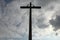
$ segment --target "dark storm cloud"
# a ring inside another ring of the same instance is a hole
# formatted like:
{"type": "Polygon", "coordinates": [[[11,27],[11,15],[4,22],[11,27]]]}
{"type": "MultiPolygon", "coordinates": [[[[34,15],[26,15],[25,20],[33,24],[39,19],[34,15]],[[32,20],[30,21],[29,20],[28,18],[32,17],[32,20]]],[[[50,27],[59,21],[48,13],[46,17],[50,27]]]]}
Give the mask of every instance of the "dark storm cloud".
{"type": "Polygon", "coordinates": [[[56,16],[56,19],[55,20],[53,19],[50,20],[50,24],[56,29],[53,30],[57,31],[56,30],[60,29],[60,16],[56,16]]]}
{"type": "Polygon", "coordinates": [[[10,3],[12,0],[4,0],[6,3],[10,3]]]}
{"type": "Polygon", "coordinates": [[[4,0],[6,4],[7,4],[13,1],[14,0],[4,0]]]}

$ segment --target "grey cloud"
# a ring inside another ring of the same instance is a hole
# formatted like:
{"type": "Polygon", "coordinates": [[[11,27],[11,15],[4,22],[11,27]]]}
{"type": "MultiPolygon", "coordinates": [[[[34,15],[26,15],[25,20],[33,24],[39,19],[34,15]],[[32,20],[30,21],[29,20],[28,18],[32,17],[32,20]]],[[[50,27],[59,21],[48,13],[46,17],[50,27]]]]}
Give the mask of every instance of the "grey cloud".
{"type": "MultiPolygon", "coordinates": [[[[56,1],[56,0],[36,0],[37,3],[37,5],[41,5],[43,7],[47,6],[49,3],[56,1]]],[[[58,0],[57,1],[58,1],[58,0]]]]}
{"type": "Polygon", "coordinates": [[[33,17],[32,22],[33,26],[36,25],[38,25],[36,26],[40,28],[43,29],[49,26],[49,25],[44,22],[46,19],[44,15],[44,13],[40,13],[42,14],[39,14],[39,16],[35,18],[36,17],[33,17]]]}
{"type": "MultiPolygon", "coordinates": [[[[21,14],[20,5],[19,4],[20,2],[18,2],[16,1],[14,2],[14,5],[13,2],[12,3],[8,4],[8,6],[7,7],[5,3],[4,0],[0,0],[0,3],[1,5],[0,5],[0,28],[2,28],[3,30],[0,29],[1,30],[0,33],[2,33],[1,35],[2,35],[3,38],[5,36],[6,37],[6,35],[9,37],[16,37],[17,36],[20,37],[20,35],[27,32],[25,30],[27,29],[28,25],[27,23],[28,23],[28,21],[26,22],[26,20],[28,20],[28,17],[27,14],[24,13],[22,12],[21,14]],[[2,31],[6,31],[6,32],[2,33],[2,31]],[[14,6],[18,4],[18,6],[14,6]],[[11,31],[10,33],[7,32],[11,31]],[[16,4],[15,2],[17,2],[16,4]],[[13,35],[16,35],[16,36],[13,35]],[[5,35],[5,34],[7,34],[5,35]],[[25,14],[25,15],[24,14],[25,14]],[[22,24],[21,23],[22,23],[22,24]],[[19,35],[19,36],[18,35],[19,35]]],[[[1,36],[0,37],[1,37],[1,36]]]]}
{"type": "Polygon", "coordinates": [[[48,25],[44,23],[45,17],[42,17],[41,15],[41,17],[37,19],[37,23],[36,23],[39,28],[44,28],[48,27],[48,25]]]}
{"type": "Polygon", "coordinates": [[[6,4],[7,4],[13,1],[14,0],[4,0],[6,4]]]}
{"type": "MultiPolygon", "coordinates": [[[[17,31],[20,35],[28,31],[24,31],[28,29],[28,21],[30,21],[28,19],[29,16],[26,13],[28,13],[28,12],[26,12],[27,10],[22,10],[20,9],[20,4],[22,4],[22,5],[27,5],[27,3],[24,3],[24,2],[27,2],[27,0],[21,0],[21,1],[17,0],[14,2],[9,3],[8,6],[5,7],[6,4],[4,4],[6,2],[2,1],[3,2],[3,6],[0,7],[2,8],[2,12],[1,12],[2,14],[1,15],[3,15],[3,16],[1,16],[1,18],[0,17],[1,21],[0,21],[0,28],[3,27],[3,28],[6,27],[7,30],[9,28],[11,29],[11,32],[12,30],[15,32],[17,31]],[[3,11],[4,11],[4,14],[3,14],[3,11]],[[4,14],[6,14],[4,15],[4,14]],[[19,2],[18,1],[19,1],[19,2]],[[5,7],[5,8],[4,7],[5,7]],[[18,27],[18,28],[17,28],[18,27]],[[14,28],[14,29],[13,28],[14,28]],[[21,33],[21,34],[20,33],[21,33]]],[[[39,28],[45,28],[48,27],[48,25],[44,23],[44,20],[45,20],[44,14],[43,15],[40,15],[36,19],[35,17],[33,18],[33,25],[37,25],[39,28]],[[35,18],[35,19],[34,18],[35,18]]],[[[36,3],[34,5],[36,4],[36,5],[39,5],[40,6],[41,5],[41,6],[44,6],[47,5],[50,2],[50,0],[49,1],[46,0],[46,1],[45,0],[37,0],[37,1],[35,0],[33,1],[33,3],[36,3]],[[36,1],[36,2],[35,1],[36,1]]],[[[25,34],[24,37],[21,40],[25,40],[28,37],[25,34]]],[[[12,32],[7,34],[9,34],[11,35],[12,34],[12,32]]],[[[28,3],[29,3],[29,1],[31,1],[31,0],[28,0],[28,3]]],[[[6,32],[7,33],[8,31],[6,32]]],[[[2,3],[1,3],[2,4],[2,3]]],[[[1,29],[0,29],[1,30],[1,29]]],[[[4,31],[4,30],[3,30],[4,31]]],[[[14,33],[13,33],[14,34],[14,33]]],[[[9,36],[9,35],[8,35],[9,36]]]]}
{"type": "Polygon", "coordinates": [[[55,20],[53,19],[50,20],[50,24],[56,29],[53,30],[57,31],[56,30],[60,29],[60,16],[56,16],[56,19],[55,20]]]}

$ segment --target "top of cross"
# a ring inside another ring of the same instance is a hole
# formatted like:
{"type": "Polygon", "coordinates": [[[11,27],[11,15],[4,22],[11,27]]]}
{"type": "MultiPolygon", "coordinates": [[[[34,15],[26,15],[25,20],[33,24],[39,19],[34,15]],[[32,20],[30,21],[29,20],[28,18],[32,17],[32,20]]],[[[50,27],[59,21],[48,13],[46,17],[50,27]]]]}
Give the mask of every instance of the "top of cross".
{"type": "Polygon", "coordinates": [[[30,4],[26,6],[22,6],[19,8],[37,8],[35,9],[39,8],[38,9],[42,7],[40,6],[34,6],[33,4],[33,7],[31,1],[30,4]]]}

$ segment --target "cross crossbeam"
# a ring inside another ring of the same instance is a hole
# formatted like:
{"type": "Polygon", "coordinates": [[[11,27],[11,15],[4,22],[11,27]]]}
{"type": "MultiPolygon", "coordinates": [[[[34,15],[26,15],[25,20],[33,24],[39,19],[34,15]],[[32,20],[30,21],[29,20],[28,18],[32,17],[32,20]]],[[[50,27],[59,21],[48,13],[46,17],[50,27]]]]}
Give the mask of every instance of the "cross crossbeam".
{"type": "Polygon", "coordinates": [[[32,3],[30,2],[29,6],[22,6],[19,8],[30,9],[29,16],[29,40],[32,40],[32,9],[40,9],[42,7],[40,6],[32,6],[32,3]]]}
{"type": "MultiPolygon", "coordinates": [[[[35,7],[37,6],[32,6],[34,7],[31,7],[31,10],[33,8],[37,9],[41,8],[39,6],[35,7]]],[[[22,6],[19,8],[30,8],[29,6],[22,6]]]]}

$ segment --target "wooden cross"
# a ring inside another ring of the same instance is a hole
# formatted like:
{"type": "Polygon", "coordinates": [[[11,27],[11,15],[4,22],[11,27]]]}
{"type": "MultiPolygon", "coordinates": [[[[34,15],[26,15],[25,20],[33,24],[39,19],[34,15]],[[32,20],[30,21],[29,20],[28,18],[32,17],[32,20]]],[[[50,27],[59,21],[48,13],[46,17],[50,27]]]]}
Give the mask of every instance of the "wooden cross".
{"type": "Polygon", "coordinates": [[[23,6],[19,7],[22,8],[26,9],[26,8],[30,10],[29,15],[29,40],[32,40],[32,9],[40,9],[42,7],[40,6],[32,6],[32,3],[30,2],[29,6],[23,6]]]}

